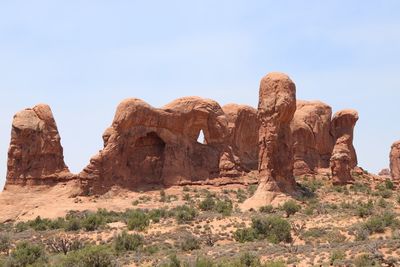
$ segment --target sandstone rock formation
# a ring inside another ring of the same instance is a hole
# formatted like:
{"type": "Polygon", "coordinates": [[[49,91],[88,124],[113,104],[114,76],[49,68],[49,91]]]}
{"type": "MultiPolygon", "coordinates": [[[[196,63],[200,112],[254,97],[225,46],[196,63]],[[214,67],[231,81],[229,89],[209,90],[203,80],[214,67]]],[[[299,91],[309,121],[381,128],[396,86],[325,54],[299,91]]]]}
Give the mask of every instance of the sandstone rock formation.
{"type": "Polygon", "coordinates": [[[391,147],[390,158],[390,172],[392,179],[396,182],[400,182],[400,141],[396,141],[398,142],[393,143],[391,147]]]}
{"type": "Polygon", "coordinates": [[[139,99],[127,99],[118,106],[112,125],[103,135],[104,147],[100,153],[91,159],[90,163],[79,175],[87,192],[101,193],[116,185],[133,189],[140,185],[156,184],[165,185],[187,184],[204,181],[221,177],[228,177],[233,180],[251,170],[256,168],[256,149],[248,144],[257,136],[253,132],[257,127],[257,120],[255,116],[255,111],[246,106],[226,106],[227,116],[216,101],[194,97],[186,97],[175,100],[160,109],[154,108],[139,99]],[[200,131],[204,132],[204,143],[197,142],[200,131]]]}
{"type": "Polygon", "coordinates": [[[382,169],[378,174],[378,176],[386,177],[390,177],[391,176],[390,169],[386,168],[382,169]]]}
{"type": "Polygon", "coordinates": [[[293,118],[296,108],[296,89],[295,85],[289,77],[282,73],[270,73],[261,80],[259,93],[258,116],[260,121],[259,136],[259,185],[254,195],[243,204],[242,209],[255,208],[270,203],[275,196],[275,193],[293,193],[296,187],[296,183],[293,176],[293,162],[292,143],[290,123],[293,118]]]}
{"type": "Polygon", "coordinates": [[[14,117],[12,124],[11,140],[8,155],[6,187],[15,184],[19,185],[34,184],[52,184],[58,181],[72,178],[72,174],[69,173],[68,167],[64,164],[63,152],[57,127],[51,110],[49,106],[42,104],[34,107],[26,109],[17,113],[14,117]]]}
{"type": "Polygon", "coordinates": [[[316,174],[320,168],[329,168],[330,160],[334,144],[333,137],[331,133],[331,121],[332,111],[331,107],[319,101],[303,101],[299,100],[297,103],[297,108],[291,123],[291,129],[293,137],[294,161],[294,175],[298,176],[306,174],[316,174]]]}
{"type": "Polygon", "coordinates": [[[259,124],[257,116],[257,110],[251,107],[245,105],[229,104],[222,107],[228,121],[228,134],[229,132],[228,142],[236,152],[242,164],[243,168],[246,168],[246,171],[257,170],[258,166],[258,134],[259,124]]]}
{"type": "Polygon", "coordinates": [[[330,165],[332,174],[332,183],[340,185],[350,183],[353,181],[351,170],[357,166],[357,158],[355,150],[353,144],[353,134],[355,125],[358,120],[358,115],[357,111],[353,110],[342,110],[335,114],[332,120],[332,132],[334,137],[336,141],[335,144],[330,161],[330,165]]]}

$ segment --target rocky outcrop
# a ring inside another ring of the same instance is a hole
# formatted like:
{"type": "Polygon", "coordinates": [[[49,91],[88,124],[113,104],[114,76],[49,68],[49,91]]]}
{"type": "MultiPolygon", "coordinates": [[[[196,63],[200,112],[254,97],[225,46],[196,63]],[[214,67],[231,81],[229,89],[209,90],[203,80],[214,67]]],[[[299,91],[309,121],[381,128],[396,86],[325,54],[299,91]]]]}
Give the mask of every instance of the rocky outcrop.
{"type": "Polygon", "coordinates": [[[393,143],[391,147],[390,156],[390,173],[393,180],[397,182],[400,182],[400,141],[396,141],[398,142],[393,143]]]}
{"type": "Polygon", "coordinates": [[[319,101],[303,101],[299,100],[297,103],[297,108],[291,123],[291,129],[293,137],[294,161],[294,175],[298,176],[306,174],[316,174],[320,168],[329,168],[331,155],[333,150],[334,142],[331,132],[331,121],[332,111],[331,107],[319,101]]]}
{"type": "Polygon", "coordinates": [[[386,168],[382,169],[378,174],[378,176],[385,177],[389,177],[391,176],[390,169],[386,168]]]}
{"type": "Polygon", "coordinates": [[[243,204],[242,209],[254,208],[268,204],[272,201],[276,193],[291,193],[295,191],[296,187],[296,183],[293,176],[293,162],[292,143],[290,123],[293,118],[296,108],[296,89],[295,85],[289,77],[282,73],[270,73],[261,80],[259,93],[258,116],[260,122],[259,133],[259,185],[254,195],[243,204]]]}
{"type": "Polygon", "coordinates": [[[228,121],[228,142],[237,153],[242,166],[249,171],[258,169],[258,132],[259,124],[257,116],[257,110],[251,107],[245,105],[229,104],[222,107],[228,121]]]}
{"type": "Polygon", "coordinates": [[[254,110],[244,106],[227,106],[224,111],[216,101],[194,97],[186,97],[175,100],[159,110],[138,99],[127,99],[118,106],[112,125],[103,135],[104,147],[100,153],[91,159],[90,163],[79,175],[87,192],[100,193],[107,190],[114,185],[130,188],[135,188],[140,185],[158,184],[163,185],[172,185],[187,184],[210,180],[223,177],[228,177],[233,180],[251,170],[256,168],[255,159],[256,149],[249,144],[255,137],[253,132],[257,127],[257,122],[254,110]],[[204,142],[200,144],[197,140],[201,130],[204,134],[204,142]]]}
{"type": "Polygon", "coordinates": [[[53,184],[58,181],[72,178],[72,174],[70,174],[68,168],[64,162],[63,151],[60,141],[60,136],[51,110],[48,105],[41,104],[34,107],[26,109],[17,113],[14,117],[12,124],[11,139],[8,155],[7,172],[6,187],[10,185],[45,184],[53,184]]]}
{"type": "Polygon", "coordinates": [[[353,180],[351,173],[351,170],[357,166],[357,158],[355,150],[353,144],[353,134],[355,125],[358,120],[358,115],[357,111],[353,110],[342,110],[335,114],[332,120],[332,132],[334,137],[336,141],[335,144],[330,161],[330,166],[332,174],[332,180],[333,184],[341,185],[351,183],[353,180]]]}

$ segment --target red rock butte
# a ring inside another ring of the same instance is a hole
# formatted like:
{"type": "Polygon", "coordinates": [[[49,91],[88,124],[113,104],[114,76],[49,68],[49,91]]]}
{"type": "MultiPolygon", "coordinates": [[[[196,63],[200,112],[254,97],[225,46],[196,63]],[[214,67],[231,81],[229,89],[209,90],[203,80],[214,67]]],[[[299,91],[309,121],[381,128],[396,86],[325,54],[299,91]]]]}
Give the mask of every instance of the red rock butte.
{"type": "Polygon", "coordinates": [[[332,119],[332,110],[330,106],[318,101],[296,101],[296,85],[285,73],[270,73],[261,80],[258,110],[246,105],[229,104],[222,107],[215,101],[196,97],[186,97],[180,98],[160,108],[156,108],[139,99],[132,98],[122,101],[118,106],[111,126],[105,130],[103,137],[104,145],[101,151],[90,159],[90,163],[78,174],[72,174],[64,162],[63,150],[55,120],[49,106],[43,104],[17,112],[12,123],[11,140],[8,155],[8,168],[5,190],[9,190],[11,185],[22,186],[51,185],[72,180],[78,181],[82,194],[103,194],[115,186],[134,190],[142,186],[153,185],[165,186],[199,184],[221,185],[235,183],[260,183],[255,198],[268,202],[266,195],[270,192],[293,194],[297,189],[295,176],[308,174],[313,175],[321,171],[331,170],[334,183],[345,184],[351,182],[350,171],[356,167],[357,159],[353,143],[353,130],[359,114],[355,111],[349,110],[339,111],[332,119]],[[198,142],[199,133],[204,132],[204,142],[198,142]]]}

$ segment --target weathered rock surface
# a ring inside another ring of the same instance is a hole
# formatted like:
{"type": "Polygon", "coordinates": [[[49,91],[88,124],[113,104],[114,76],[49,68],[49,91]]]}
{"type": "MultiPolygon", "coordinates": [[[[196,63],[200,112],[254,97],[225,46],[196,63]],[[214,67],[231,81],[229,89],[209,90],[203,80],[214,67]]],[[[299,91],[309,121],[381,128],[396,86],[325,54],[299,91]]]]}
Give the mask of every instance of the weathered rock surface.
{"type": "Polygon", "coordinates": [[[393,180],[397,182],[400,182],[400,141],[396,141],[398,142],[393,143],[391,147],[390,158],[390,173],[393,180]]]}
{"type": "Polygon", "coordinates": [[[6,186],[16,184],[20,185],[39,184],[52,184],[58,181],[73,178],[64,162],[63,152],[57,127],[50,107],[43,104],[32,107],[19,112],[15,115],[12,123],[11,140],[8,155],[6,186]]]}
{"type": "Polygon", "coordinates": [[[290,123],[293,118],[296,108],[296,89],[295,85],[289,77],[282,73],[270,73],[261,80],[259,93],[258,116],[260,121],[259,136],[259,185],[254,195],[243,204],[242,209],[256,208],[262,206],[271,202],[275,196],[275,193],[291,193],[295,191],[296,185],[293,175],[293,162],[292,143],[290,123]]]}
{"type": "Polygon", "coordinates": [[[297,100],[297,108],[291,123],[291,129],[293,137],[294,161],[294,175],[298,176],[306,174],[316,174],[320,168],[329,168],[331,155],[333,150],[334,142],[331,132],[331,121],[332,111],[331,107],[319,101],[305,101],[297,100]]]}
{"type": "Polygon", "coordinates": [[[390,169],[386,168],[382,169],[378,174],[378,176],[386,177],[390,177],[391,176],[390,169]]]}
{"type": "Polygon", "coordinates": [[[154,108],[139,99],[128,99],[122,102],[118,107],[111,127],[107,129],[103,136],[104,148],[99,154],[92,158],[89,165],[79,175],[87,191],[98,193],[104,192],[114,185],[130,188],[135,188],[139,185],[157,184],[168,185],[188,184],[223,177],[228,177],[233,180],[256,168],[255,159],[256,149],[249,144],[255,137],[253,132],[257,127],[257,122],[254,110],[244,106],[226,106],[227,116],[216,101],[194,97],[186,97],[175,100],[160,109],[154,108]],[[200,131],[204,133],[204,143],[197,142],[200,131]]]}
{"type": "Polygon", "coordinates": [[[358,115],[357,111],[353,110],[342,110],[335,114],[332,120],[332,132],[334,137],[336,141],[335,144],[330,161],[330,165],[332,174],[332,182],[339,185],[351,183],[353,180],[351,173],[351,170],[357,166],[357,158],[355,150],[353,144],[353,134],[355,125],[358,120],[358,115]]]}

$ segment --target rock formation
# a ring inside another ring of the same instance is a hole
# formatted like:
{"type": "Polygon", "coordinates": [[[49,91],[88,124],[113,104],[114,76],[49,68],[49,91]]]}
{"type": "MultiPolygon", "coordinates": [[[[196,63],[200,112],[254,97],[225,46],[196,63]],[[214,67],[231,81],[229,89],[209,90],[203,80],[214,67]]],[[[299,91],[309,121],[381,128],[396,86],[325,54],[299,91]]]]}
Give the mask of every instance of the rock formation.
{"type": "Polygon", "coordinates": [[[385,177],[389,177],[391,176],[390,169],[386,168],[382,169],[378,174],[378,176],[385,177]]]}
{"type": "Polygon", "coordinates": [[[391,147],[390,158],[390,173],[393,180],[397,182],[400,182],[400,141],[396,141],[398,142],[393,143],[391,147]]]}
{"type": "Polygon", "coordinates": [[[261,80],[259,93],[258,116],[260,121],[259,134],[259,185],[254,195],[243,204],[242,209],[254,208],[268,204],[273,200],[277,193],[293,193],[296,187],[296,183],[293,176],[293,162],[292,143],[290,123],[293,118],[296,108],[296,89],[295,85],[289,77],[282,73],[270,73],[261,80]]]}
{"type": "Polygon", "coordinates": [[[189,184],[224,177],[228,177],[233,180],[251,170],[256,168],[255,154],[257,150],[249,144],[257,134],[252,132],[257,128],[257,120],[255,116],[255,111],[248,107],[230,105],[225,108],[228,114],[227,116],[218,103],[212,100],[195,97],[184,97],[176,100],[160,109],[154,108],[139,99],[127,99],[118,106],[112,125],[103,135],[104,147],[100,153],[91,159],[90,164],[79,174],[86,191],[98,193],[104,192],[114,185],[130,188],[135,188],[139,185],[157,184],[168,185],[189,184]],[[204,143],[197,142],[200,131],[204,133],[204,143]]]}
{"type": "Polygon", "coordinates": [[[306,174],[313,174],[318,173],[318,170],[322,168],[329,168],[330,160],[334,144],[333,137],[331,133],[331,121],[332,111],[331,107],[319,101],[297,101],[297,108],[291,123],[291,129],[293,137],[294,161],[294,175],[298,176],[306,174]]]}
{"type": "Polygon", "coordinates": [[[17,113],[14,117],[12,124],[11,139],[8,155],[6,187],[15,184],[19,185],[34,184],[52,184],[58,181],[73,178],[64,162],[63,153],[63,149],[60,142],[60,138],[56,124],[51,110],[49,106],[41,104],[34,107],[26,109],[17,113]]]}
{"type": "Polygon", "coordinates": [[[332,174],[332,183],[340,185],[350,183],[353,181],[351,170],[357,166],[357,158],[355,150],[353,144],[353,134],[355,125],[358,120],[358,115],[357,111],[353,110],[342,110],[335,114],[332,120],[332,132],[334,137],[336,141],[335,144],[330,161],[330,165],[332,174]]]}
{"type": "Polygon", "coordinates": [[[229,132],[228,142],[237,153],[243,167],[247,170],[257,170],[258,166],[258,132],[259,124],[257,116],[257,110],[251,107],[245,105],[229,104],[222,107],[228,121],[228,134],[229,132]]]}

